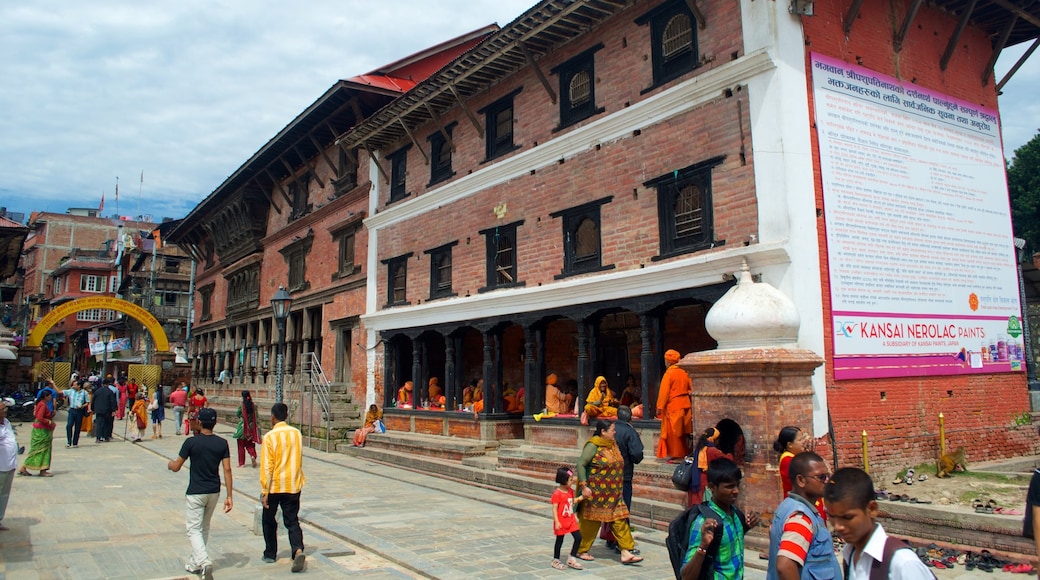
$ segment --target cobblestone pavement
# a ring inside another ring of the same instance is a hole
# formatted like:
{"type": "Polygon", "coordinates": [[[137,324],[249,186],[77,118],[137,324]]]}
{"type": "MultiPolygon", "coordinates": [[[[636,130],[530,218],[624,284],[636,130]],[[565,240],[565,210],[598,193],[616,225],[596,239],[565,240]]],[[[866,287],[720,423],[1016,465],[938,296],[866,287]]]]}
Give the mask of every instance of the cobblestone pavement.
{"type": "MultiPolygon", "coordinates": [[[[598,541],[584,572],[551,570],[552,539],[549,504],[352,457],[306,449],[304,468],[308,480],[303,493],[300,517],[304,525],[308,578],[337,578],[347,575],[368,578],[549,578],[564,575],[589,579],[630,578],[669,579],[672,575],[661,531],[638,530],[635,535],[645,562],[626,567],[598,541]]],[[[77,450],[64,448],[63,417],[59,417],[52,464],[53,478],[17,477],[4,523],[12,530],[0,533],[0,579],[195,578],[182,570],[190,550],[184,529],[184,495],[188,473],[170,473],[165,462],[176,455],[184,438],[175,434],[133,445],[120,440],[98,445],[84,435],[77,450]]],[[[234,511],[214,514],[209,544],[217,578],[269,579],[289,575],[288,543],[283,530],[280,536],[280,560],[273,565],[261,562],[263,539],[254,533],[254,509],[258,504],[258,476],[248,465],[234,468],[235,486],[234,511]]],[[[217,433],[230,440],[233,466],[238,462],[230,426],[217,425],[217,433]]],[[[17,428],[19,442],[28,445],[29,423],[17,428]]],[[[745,577],[754,580],[764,578],[764,571],[749,567],[745,577]]],[[[940,578],[971,577],[962,571],[942,571],[940,578]]],[[[748,552],[749,566],[764,567],[756,552],[748,552]]]]}

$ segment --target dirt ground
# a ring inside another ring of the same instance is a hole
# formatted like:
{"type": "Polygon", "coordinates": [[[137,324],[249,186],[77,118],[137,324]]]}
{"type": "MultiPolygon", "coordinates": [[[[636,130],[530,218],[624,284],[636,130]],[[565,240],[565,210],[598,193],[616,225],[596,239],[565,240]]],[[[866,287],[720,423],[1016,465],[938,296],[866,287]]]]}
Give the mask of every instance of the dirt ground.
{"type": "MultiPolygon", "coordinates": [[[[912,486],[905,483],[895,483],[895,473],[884,476],[877,476],[877,486],[891,494],[908,495],[912,498],[929,501],[937,505],[960,506],[967,511],[975,511],[974,505],[976,501],[1001,509],[995,513],[1005,510],[1023,510],[1032,469],[1021,460],[1012,465],[1008,465],[1006,470],[998,466],[981,465],[975,470],[970,464],[967,472],[953,474],[947,478],[937,479],[934,466],[929,469],[917,469],[912,486]],[[918,480],[922,474],[927,476],[925,481],[918,480]]],[[[1007,515],[1018,515],[1013,512],[1007,515]]]]}

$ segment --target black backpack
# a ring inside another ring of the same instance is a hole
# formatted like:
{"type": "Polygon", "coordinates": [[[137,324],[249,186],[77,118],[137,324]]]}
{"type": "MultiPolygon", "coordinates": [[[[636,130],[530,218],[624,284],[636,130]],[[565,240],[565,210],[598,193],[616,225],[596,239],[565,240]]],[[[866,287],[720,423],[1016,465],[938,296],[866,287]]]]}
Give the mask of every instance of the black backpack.
{"type": "MultiPolygon", "coordinates": [[[[681,579],[681,571],[688,548],[691,528],[698,516],[715,519],[717,526],[717,532],[712,542],[707,549],[699,578],[703,580],[711,580],[714,576],[714,562],[721,544],[723,520],[707,503],[701,503],[686,510],[669,524],[666,544],[676,580],[681,579]]],[[[743,532],[747,531],[746,517],[735,505],[733,509],[737,518],[743,525],[743,532]]]]}

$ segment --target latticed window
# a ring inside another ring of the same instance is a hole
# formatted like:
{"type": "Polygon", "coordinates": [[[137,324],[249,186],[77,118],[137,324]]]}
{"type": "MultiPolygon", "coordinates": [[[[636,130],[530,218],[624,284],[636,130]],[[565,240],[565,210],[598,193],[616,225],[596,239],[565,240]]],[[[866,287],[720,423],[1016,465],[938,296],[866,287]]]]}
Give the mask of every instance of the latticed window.
{"type": "Polygon", "coordinates": [[[698,66],[697,31],[696,20],[685,0],[671,0],[662,4],[635,20],[640,25],[649,24],[653,73],[653,84],[647,90],[654,88],[693,70],[698,66]]]}
{"type": "Polygon", "coordinates": [[[676,197],[675,210],[675,225],[676,237],[680,238],[694,236],[703,236],[703,208],[704,196],[699,186],[691,184],[684,187],[676,197]]]}
{"type": "Polygon", "coordinates": [[[453,129],[456,123],[450,123],[443,131],[437,130],[428,138],[431,147],[430,180],[430,185],[449,179],[454,175],[452,168],[452,154],[451,143],[449,139],[453,129]],[[448,138],[444,137],[447,132],[448,138]]]}
{"type": "Polygon", "coordinates": [[[687,14],[676,14],[670,18],[664,29],[661,40],[663,57],[667,60],[671,59],[692,47],[693,39],[691,20],[687,14]]]}
{"type": "Polygon", "coordinates": [[[497,240],[495,266],[496,270],[496,283],[500,285],[503,284],[510,284],[514,282],[515,260],[515,248],[511,236],[499,235],[497,240]]]}
{"type": "Polygon", "coordinates": [[[591,79],[588,71],[582,70],[572,76],[569,89],[569,93],[571,105],[576,107],[589,102],[591,98],[591,79]]]}
{"type": "Polygon", "coordinates": [[[452,289],[452,249],[457,243],[457,241],[425,252],[430,255],[430,299],[453,296],[452,289]]]}
{"type": "Polygon", "coordinates": [[[661,176],[644,184],[657,190],[661,252],[660,258],[706,248],[725,242],[714,239],[714,233],[711,180],[712,169],[724,162],[725,156],[719,156],[661,176]]]}
{"type": "Polygon", "coordinates": [[[565,127],[583,120],[603,111],[602,107],[598,110],[595,103],[595,53],[603,48],[604,44],[600,43],[586,50],[554,68],[550,72],[559,76],[560,90],[560,128],[565,127]]]}
{"type": "Polygon", "coordinates": [[[504,287],[508,287],[520,285],[517,273],[517,249],[516,240],[517,228],[524,222],[520,221],[483,230],[479,233],[485,236],[486,246],[487,286],[480,291],[504,287]]]}

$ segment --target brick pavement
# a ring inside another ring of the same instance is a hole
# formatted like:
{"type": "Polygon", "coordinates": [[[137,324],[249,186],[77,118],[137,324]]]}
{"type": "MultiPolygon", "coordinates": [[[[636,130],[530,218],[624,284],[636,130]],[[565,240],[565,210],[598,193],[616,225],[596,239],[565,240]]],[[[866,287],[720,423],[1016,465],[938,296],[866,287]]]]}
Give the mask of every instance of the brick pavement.
{"type": "MultiPolygon", "coordinates": [[[[548,578],[567,576],[590,579],[637,578],[672,578],[662,531],[637,530],[636,537],[645,560],[640,566],[624,566],[598,541],[584,572],[549,569],[553,541],[549,504],[349,456],[306,449],[304,468],[308,481],[302,496],[301,517],[308,557],[307,578],[337,578],[347,575],[369,578],[548,578]]],[[[12,530],[0,533],[0,579],[195,578],[183,572],[183,563],[190,550],[184,533],[183,496],[188,474],[167,472],[165,462],[176,454],[184,437],[175,435],[134,445],[120,441],[99,445],[83,438],[79,449],[64,449],[64,431],[57,430],[51,479],[17,477],[5,522],[12,530]]],[[[253,509],[258,499],[257,471],[248,467],[235,469],[235,509],[229,514],[214,514],[210,544],[218,578],[258,579],[289,575],[287,537],[281,532],[279,563],[262,563],[263,539],[253,533],[253,509]]],[[[230,440],[233,466],[237,459],[230,427],[218,424],[217,432],[230,440]]],[[[972,577],[960,571],[941,571],[940,578],[972,577]]],[[[29,424],[18,429],[19,441],[28,443],[29,424]]],[[[763,571],[749,568],[746,577],[753,580],[764,578],[763,571]]],[[[749,564],[761,566],[756,553],[748,551],[749,564]]]]}

